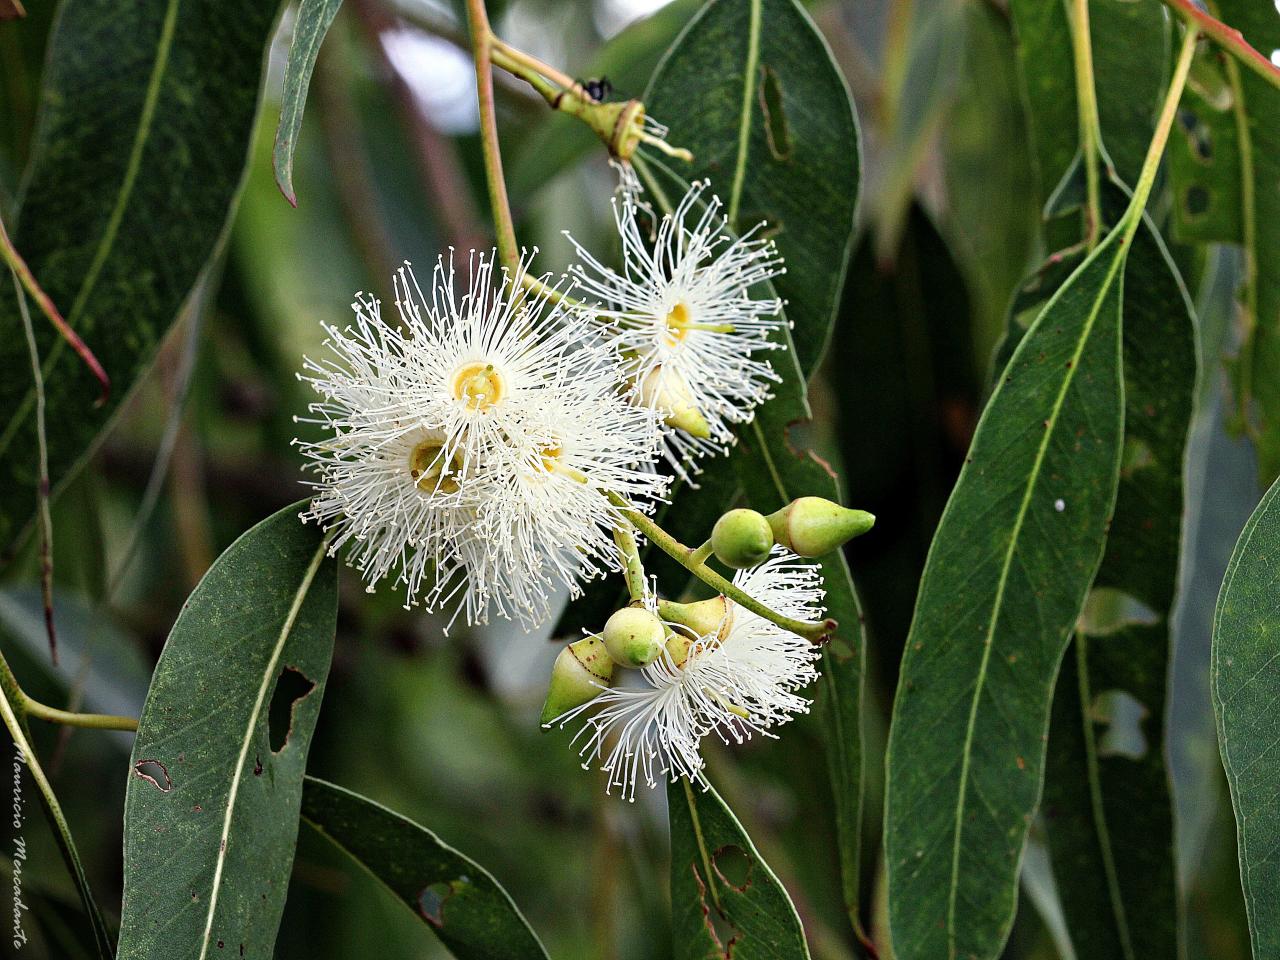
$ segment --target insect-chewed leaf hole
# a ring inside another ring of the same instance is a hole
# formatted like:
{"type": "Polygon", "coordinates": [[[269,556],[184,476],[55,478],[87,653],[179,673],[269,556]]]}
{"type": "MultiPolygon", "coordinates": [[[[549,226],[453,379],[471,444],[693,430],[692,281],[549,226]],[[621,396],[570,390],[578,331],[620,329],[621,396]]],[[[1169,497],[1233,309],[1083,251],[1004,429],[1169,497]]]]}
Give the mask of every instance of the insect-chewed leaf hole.
{"type": "Polygon", "coordinates": [[[713,856],[713,865],[717,874],[722,881],[740,892],[744,892],[750,886],[753,867],[753,861],[750,855],[737,845],[727,845],[717,850],[713,856]]]}
{"type": "Polygon", "coordinates": [[[271,698],[268,717],[270,746],[273,753],[279,753],[287,744],[292,729],[294,708],[297,703],[311,693],[316,685],[294,667],[286,666],[278,678],[271,698]]]}
{"type": "Polygon", "coordinates": [[[173,785],[166,766],[158,760],[152,759],[141,759],[134,763],[134,772],[137,777],[150,783],[163,792],[168,792],[173,785]]]}

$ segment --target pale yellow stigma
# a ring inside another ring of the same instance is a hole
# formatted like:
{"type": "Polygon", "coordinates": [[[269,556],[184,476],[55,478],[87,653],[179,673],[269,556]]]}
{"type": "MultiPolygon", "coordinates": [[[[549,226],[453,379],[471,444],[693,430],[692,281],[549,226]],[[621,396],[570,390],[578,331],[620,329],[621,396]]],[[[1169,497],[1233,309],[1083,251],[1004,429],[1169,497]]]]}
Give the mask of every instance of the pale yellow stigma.
{"type": "Polygon", "coordinates": [[[435,492],[448,493],[456,492],[460,487],[457,479],[461,466],[457,452],[447,463],[444,456],[443,445],[437,440],[426,440],[415,446],[409,457],[409,472],[417,487],[424,492],[431,493],[435,492]]]}
{"type": "Polygon", "coordinates": [[[464,401],[470,409],[484,410],[500,402],[505,393],[503,380],[492,364],[474,362],[464,366],[454,375],[453,392],[456,399],[464,401]]]}
{"type": "Polygon", "coordinates": [[[552,445],[542,448],[541,453],[542,464],[546,468],[548,472],[555,471],[558,467],[563,454],[562,448],[558,445],[552,445]]]}
{"type": "Polygon", "coordinates": [[[688,336],[690,329],[690,312],[686,304],[679,301],[668,314],[666,320],[666,340],[668,346],[674,346],[684,341],[688,336]]]}

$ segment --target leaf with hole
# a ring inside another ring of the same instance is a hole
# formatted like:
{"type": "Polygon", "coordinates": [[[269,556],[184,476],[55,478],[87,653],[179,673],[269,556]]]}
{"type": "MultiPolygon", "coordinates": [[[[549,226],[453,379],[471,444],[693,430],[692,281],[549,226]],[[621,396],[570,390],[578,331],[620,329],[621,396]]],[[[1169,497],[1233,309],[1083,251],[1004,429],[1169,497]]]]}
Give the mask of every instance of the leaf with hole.
{"type": "Polygon", "coordinates": [[[545,960],[547,953],[508,894],[483,867],[449,846],[429,830],[366,797],[313,777],[307,777],[303,791],[302,818],[380,881],[420,919],[424,921],[459,960],[545,960]]]}
{"type": "MultiPolygon", "coordinates": [[[[221,240],[240,185],[257,108],[264,53],[280,5],[201,0],[122,4],[103,0],[69,0],[60,7],[46,59],[41,114],[13,239],[38,281],[104,367],[113,384],[108,404],[93,406],[101,390],[93,375],[47,324],[35,324],[48,403],[50,478],[56,487],[69,478],[144,370],[221,240]]],[[[0,545],[10,544],[33,515],[37,480],[34,387],[29,376],[13,375],[0,380],[0,407],[7,415],[0,431],[0,545]]],[[[30,370],[16,299],[0,296],[0,363],[9,371],[30,370]]]]}
{"type": "Polygon", "coordinates": [[[1280,736],[1275,705],[1280,696],[1280,567],[1280,480],[1268,492],[1247,523],[1231,557],[1214,615],[1211,678],[1219,744],[1235,811],[1240,867],[1254,956],[1260,960],[1280,958],[1280,861],[1275,854],[1280,845],[1280,812],[1275,803],[1276,784],[1280,781],[1280,736]]]}
{"type": "Polygon", "coordinates": [[[713,789],[704,790],[681,779],[669,785],[667,794],[671,834],[671,876],[673,952],[676,960],[699,960],[712,956],[732,956],[740,960],[808,960],[809,952],[799,917],[787,893],[731,811],[713,789]]]}
{"type": "Polygon", "coordinates": [[[332,654],[336,621],[336,562],[327,556],[322,532],[301,522],[297,503],[256,524],[221,555],[190,596],[170,634],[154,673],[134,745],[124,813],[124,892],[118,957],[124,960],[162,955],[177,958],[271,955],[285,898],[296,840],[306,758],[318,716],[332,654]],[[273,729],[273,714],[283,722],[273,729]]]}
{"type": "Polygon", "coordinates": [[[1018,874],[1028,826],[1039,802],[1051,697],[1062,653],[1100,561],[1118,481],[1123,421],[1120,337],[1125,235],[1115,230],[1056,293],[1024,337],[987,405],[929,551],[900,674],[888,745],[885,839],[890,923],[895,952],[903,960],[997,956],[1007,936],[1015,912],[1018,874]]]}
{"type": "Polygon", "coordinates": [[[310,80],[326,34],[340,8],[342,0],[302,0],[298,7],[285,72],[279,121],[272,152],[273,169],[278,187],[290,204],[296,206],[297,200],[293,185],[294,152],[302,121],[310,80]]]}

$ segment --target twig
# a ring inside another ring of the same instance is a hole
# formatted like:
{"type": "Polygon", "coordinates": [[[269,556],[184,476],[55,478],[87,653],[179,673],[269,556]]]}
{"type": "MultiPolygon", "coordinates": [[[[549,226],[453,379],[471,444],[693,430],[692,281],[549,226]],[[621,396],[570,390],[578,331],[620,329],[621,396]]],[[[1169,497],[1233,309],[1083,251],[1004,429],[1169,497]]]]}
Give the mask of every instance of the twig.
{"type": "Polygon", "coordinates": [[[50,499],[44,382],[33,326],[24,291],[19,284],[17,273],[11,266],[15,294],[21,315],[33,373],[36,401],[36,426],[38,450],[38,475],[37,496],[40,533],[41,587],[45,623],[53,666],[58,666],[58,654],[53,602],[53,569],[52,552],[53,528],[49,503],[50,499]]]}

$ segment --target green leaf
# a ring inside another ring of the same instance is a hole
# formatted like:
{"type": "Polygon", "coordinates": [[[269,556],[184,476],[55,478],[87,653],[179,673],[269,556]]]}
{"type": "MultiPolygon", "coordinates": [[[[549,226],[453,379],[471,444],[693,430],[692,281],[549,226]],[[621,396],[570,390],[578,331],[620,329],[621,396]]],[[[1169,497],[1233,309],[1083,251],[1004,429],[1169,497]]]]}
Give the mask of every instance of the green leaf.
{"type": "MultiPolygon", "coordinates": [[[[47,324],[36,324],[48,406],[50,475],[56,486],[66,481],[137,380],[218,245],[239,188],[256,111],[264,51],[279,4],[196,0],[122,4],[108,0],[67,0],[61,5],[46,59],[41,115],[14,241],[46,291],[103,364],[113,383],[110,401],[98,409],[92,405],[100,390],[92,375],[47,324]]],[[[0,544],[9,544],[32,517],[37,479],[33,384],[30,377],[14,374],[0,380],[0,408],[9,414],[0,430],[0,544]]],[[[16,300],[0,296],[0,363],[10,372],[29,369],[16,300]]]]}
{"type": "Polygon", "coordinates": [[[740,231],[764,221],[764,234],[773,238],[788,268],[776,281],[777,293],[786,301],[801,368],[810,373],[825,349],[842,285],[854,225],[860,170],[859,133],[848,90],[825,42],[806,12],[793,0],[710,0],[675,42],[655,72],[644,100],[650,116],[670,126],[669,142],[692,150],[695,162],[675,167],[682,180],[708,179],[725,204],[729,221],[740,231]]]}
{"type": "Polygon", "coordinates": [[[885,840],[890,920],[895,953],[903,960],[996,956],[1007,937],[1016,906],[1018,871],[1029,823],[1039,802],[1052,689],[1067,640],[1102,555],[1120,467],[1123,417],[1120,332],[1125,236],[1120,230],[1110,234],[1048,304],[1019,346],[986,408],[929,552],[900,674],[888,746],[885,840]]]}
{"type": "MultiPolygon", "coordinates": [[[[1280,472],[1280,379],[1275,372],[1280,369],[1280,188],[1280,91],[1255,73],[1228,62],[1237,127],[1237,158],[1241,166],[1242,235],[1245,244],[1246,276],[1240,298],[1244,313],[1242,324],[1246,338],[1233,371],[1238,404],[1257,447],[1261,481],[1268,485],[1280,472]]],[[[1210,5],[1256,49],[1268,52],[1280,49],[1280,12],[1271,4],[1242,0],[1218,0],[1210,5]]]]}
{"type": "Polygon", "coordinates": [[[1137,232],[1126,268],[1126,285],[1142,294],[1125,298],[1123,323],[1125,439],[1118,494],[1104,556],[1082,619],[1074,654],[1067,656],[1055,695],[1043,807],[1057,885],[1076,955],[1094,960],[1155,960],[1179,956],[1179,899],[1175,876],[1172,802],[1165,760],[1164,722],[1170,653],[1170,626],[1179,568],[1183,507],[1184,456],[1197,380],[1196,330],[1185,288],[1157,232],[1148,222],[1137,232]]]}
{"type": "Polygon", "coordinates": [[[1280,843],[1280,812],[1275,803],[1276,785],[1280,780],[1280,755],[1275,704],[1280,695],[1280,621],[1276,616],[1280,594],[1280,481],[1272,486],[1247,523],[1230,560],[1218,600],[1213,623],[1212,686],[1219,741],[1236,819],[1241,876],[1255,960],[1272,960],[1280,956],[1280,860],[1275,856],[1280,843]]]}
{"type": "Polygon", "coordinates": [[[119,958],[155,957],[271,956],[294,852],[306,757],[317,719],[331,657],[336,623],[336,568],[321,531],[300,521],[296,503],[252,527],[221,555],[189,597],[169,637],[154,674],[134,746],[125,805],[124,893],[119,958]],[[288,732],[273,733],[275,715],[288,732]]]}
{"type": "Polygon", "coordinates": [[[370,799],[314,777],[306,777],[302,803],[302,818],[373,875],[429,927],[459,960],[537,960],[548,955],[508,894],[483,867],[449,846],[429,830],[370,799]]]}
{"type": "Polygon", "coordinates": [[[806,960],[810,956],[799,918],[787,893],[731,811],[713,789],[698,790],[682,778],[669,786],[667,794],[671,835],[671,878],[673,953],[676,960],[700,960],[712,956],[732,956],[739,960],[806,960]]]}
{"type": "Polygon", "coordinates": [[[286,66],[281,101],[281,110],[272,155],[272,159],[277,185],[290,204],[296,207],[297,200],[292,181],[294,153],[311,78],[324,38],[340,7],[342,0],[300,0],[286,66]]]}

